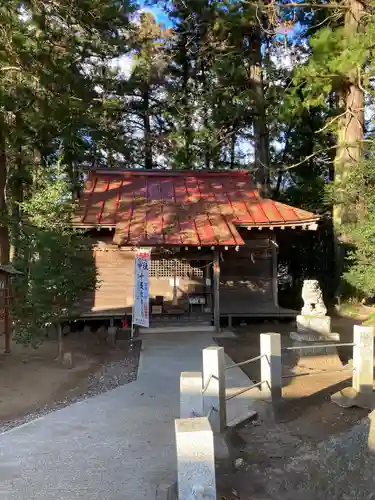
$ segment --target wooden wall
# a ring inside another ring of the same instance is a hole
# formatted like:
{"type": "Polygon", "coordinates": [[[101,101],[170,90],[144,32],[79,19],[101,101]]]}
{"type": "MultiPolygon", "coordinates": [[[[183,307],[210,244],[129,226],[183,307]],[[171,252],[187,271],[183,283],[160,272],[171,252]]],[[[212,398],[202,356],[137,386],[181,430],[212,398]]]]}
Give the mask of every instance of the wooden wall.
{"type": "MultiPolygon", "coordinates": [[[[273,302],[273,276],[274,272],[272,246],[267,235],[249,235],[244,248],[240,248],[237,252],[233,249],[223,250],[220,266],[220,308],[222,314],[235,313],[250,313],[252,309],[256,309],[260,307],[272,307],[273,302]]],[[[100,238],[94,247],[94,256],[98,272],[99,284],[98,289],[80,302],[79,309],[80,314],[98,313],[120,315],[131,312],[133,301],[133,281],[134,251],[125,248],[119,249],[111,244],[113,238],[109,236],[100,238]]],[[[179,299],[179,305],[187,310],[188,304],[188,294],[195,293],[208,292],[210,288],[205,286],[205,279],[212,277],[211,265],[206,266],[204,277],[179,277],[177,295],[179,299]]],[[[150,297],[163,296],[165,302],[171,304],[173,297],[173,277],[150,277],[150,297]]],[[[190,256],[194,259],[199,259],[199,254],[209,265],[212,260],[212,251],[203,249],[194,255],[189,250],[184,257],[190,256]]]]}
{"type": "Polygon", "coordinates": [[[237,252],[233,249],[222,252],[222,261],[220,265],[220,305],[221,313],[231,313],[235,314],[257,312],[258,308],[270,307],[272,309],[274,304],[273,289],[273,264],[272,245],[268,236],[258,236],[254,238],[249,235],[245,246],[239,248],[237,252]]]}
{"type": "Polygon", "coordinates": [[[97,290],[86,297],[81,301],[79,309],[81,314],[102,311],[113,311],[114,313],[118,310],[120,314],[131,311],[133,300],[133,266],[134,252],[115,248],[108,249],[94,249],[94,256],[97,269],[99,282],[97,290]]]}
{"type": "MultiPolygon", "coordinates": [[[[90,315],[90,313],[117,314],[131,313],[133,302],[134,260],[134,251],[124,248],[120,249],[101,238],[102,244],[94,248],[94,255],[98,276],[99,284],[96,291],[87,295],[80,303],[77,308],[77,312],[81,315],[90,315]]],[[[188,308],[188,294],[201,292],[205,289],[203,277],[178,277],[177,292],[178,302],[181,307],[188,308]]],[[[163,296],[166,303],[172,304],[173,296],[173,279],[171,275],[166,277],[150,277],[150,297],[163,296]]]]}

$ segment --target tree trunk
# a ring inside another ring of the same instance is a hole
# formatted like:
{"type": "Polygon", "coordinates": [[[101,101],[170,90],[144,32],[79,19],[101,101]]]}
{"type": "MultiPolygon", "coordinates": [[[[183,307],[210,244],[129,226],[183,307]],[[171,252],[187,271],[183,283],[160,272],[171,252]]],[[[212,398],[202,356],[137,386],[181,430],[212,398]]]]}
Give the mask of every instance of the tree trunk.
{"type": "MultiPolygon", "coordinates": [[[[344,231],[344,224],[358,220],[358,214],[355,207],[351,206],[347,201],[348,178],[351,169],[355,168],[362,159],[364,132],[364,93],[361,87],[361,76],[357,68],[353,67],[349,73],[340,95],[340,105],[346,111],[338,121],[337,145],[334,163],[334,173],[335,203],[333,207],[333,216],[336,268],[336,294],[339,295],[340,280],[343,269],[344,252],[342,244],[347,240],[344,231]]],[[[348,0],[348,8],[345,17],[344,28],[348,39],[352,39],[362,28],[361,21],[364,14],[364,5],[356,0],[348,0]]]]}
{"type": "MultiPolygon", "coordinates": [[[[72,154],[66,166],[67,172],[69,178],[70,186],[72,197],[72,202],[76,201],[79,195],[80,188],[79,183],[79,175],[78,170],[75,159],[74,160],[73,155],[72,154]]],[[[108,160],[108,166],[112,166],[110,160],[108,160]]],[[[110,153],[108,154],[109,158],[110,158],[110,153]]]]}
{"type": "MultiPolygon", "coordinates": [[[[24,159],[23,156],[23,147],[21,138],[18,134],[15,141],[16,150],[14,167],[11,172],[9,181],[11,185],[11,213],[12,217],[11,224],[11,236],[10,259],[11,262],[15,261],[19,258],[20,246],[21,214],[21,204],[23,201],[23,184],[25,176],[23,170],[24,159]]],[[[22,130],[23,122],[21,115],[17,112],[16,117],[16,124],[17,134],[22,130]]]]}
{"type": "Polygon", "coordinates": [[[11,190],[12,198],[11,202],[12,218],[11,225],[12,223],[12,242],[10,250],[10,259],[12,262],[17,260],[19,256],[20,246],[21,210],[21,204],[23,201],[23,153],[21,143],[17,147],[16,158],[11,181],[11,190]]]}
{"type": "Polygon", "coordinates": [[[232,132],[230,140],[230,169],[234,169],[235,167],[235,157],[236,137],[236,132],[235,125],[233,125],[232,132]]]}
{"type": "MultiPolygon", "coordinates": [[[[3,265],[9,264],[10,245],[9,238],[8,218],[6,200],[7,174],[7,164],[6,145],[4,129],[4,124],[0,122],[0,264],[3,265]]],[[[5,342],[5,353],[10,353],[11,347],[11,333],[9,317],[9,299],[4,298],[3,307],[3,318],[5,342]]],[[[9,280],[6,281],[9,285],[9,280]]]]}
{"type": "MultiPolygon", "coordinates": [[[[334,182],[335,176],[335,171],[334,162],[336,153],[334,147],[327,152],[330,160],[329,165],[329,172],[328,170],[329,178],[329,182],[334,182]]],[[[329,105],[330,115],[333,115],[339,108],[339,100],[337,92],[331,92],[329,98],[329,105]]],[[[333,144],[337,143],[337,141],[334,133],[330,131],[329,135],[330,141],[333,144]]]]}
{"type": "Polygon", "coordinates": [[[150,90],[148,86],[143,90],[142,96],[143,98],[143,121],[144,131],[145,153],[144,161],[145,169],[151,170],[153,167],[152,141],[151,133],[150,112],[150,98],[149,94],[150,90]]]}
{"type": "Polygon", "coordinates": [[[212,144],[212,140],[214,136],[210,126],[209,117],[210,96],[209,91],[207,84],[206,71],[205,64],[201,61],[201,81],[203,97],[203,108],[202,112],[203,116],[203,125],[206,133],[205,137],[204,146],[204,164],[206,170],[210,169],[211,163],[214,160],[213,155],[213,151],[216,146],[212,144]]]}
{"type": "MultiPolygon", "coordinates": [[[[342,90],[340,103],[346,111],[340,119],[338,125],[337,145],[334,163],[334,182],[337,201],[333,209],[333,218],[336,232],[341,233],[343,224],[355,220],[356,215],[353,207],[349,207],[345,199],[345,194],[348,176],[352,168],[354,168],[362,160],[364,132],[364,93],[361,87],[360,82],[361,77],[357,68],[353,68],[348,75],[345,87],[342,90]]],[[[349,8],[345,16],[345,30],[347,38],[353,38],[362,29],[361,20],[364,14],[364,7],[362,3],[356,0],[349,0],[348,5],[349,8]]]]}
{"type": "MultiPolygon", "coordinates": [[[[75,147],[75,131],[70,128],[69,133],[64,142],[64,148],[63,152],[65,168],[69,179],[71,193],[73,202],[77,200],[79,193],[80,186],[79,185],[79,175],[76,163],[77,161],[77,151],[75,147]]],[[[39,161],[42,165],[42,157],[39,152],[39,161]]]]}
{"type": "Polygon", "coordinates": [[[61,323],[59,323],[56,325],[57,333],[58,347],[57,358],[58,361],[62,361],[64,356],[64,341],[63,336],[61,323]]]}
{"type": "Polygon", "coordinates": [[[184,158],[185,168],[191,168],[191,151],[193,139],[193,134],[191,122],[190,104],[189,100],[190,98],[189,79],[190,81],[190,68],[189,57],[187,53],[188,38],[186,36],[186,43],[183,49],[183,60],[182,69],[183,73],[182,78],[183,82],[183,86],[182,90],[183,94],[183,109],[182,111],[184,116],[183,123],[184,149],[184,158]]]}
{"type": "Polygon", "coordinates": [[[287,155],[289,151],[290,145],[290,135],[292,131],[292,125],[288,125],[288,128],[285,134],[285,143],[283,152],[282,157],[280,161],[280,167],[278,171],[277,180],[274,192],[273,193],[274,196],[279,194],[281,187],[284,174],[285,170],[285,164],[287,155]]]}
{"type": "Polygon", "coordinates": [[[31,195],[34,191],[38,189],[39,183],[40,174],[42,167],[42,159],[40,150],[38,146],[34,146],[33,157],[33,163],[32,180],[32,184],[31,189],[29,195],[31,195]]]}
{"type": "Polygon", "coordinates": [[[0,124],[0,265],[9,264],[9,251],[10,247],[9,240],[8,218],[6,200],[7,172],[7,162],[6,151],[5,134],[0,124]]]}
{"type": "Polygon", "coordinates": [[[350,169],[355,168],[362,158],[363,148],[363,137],[364,115],[363,111],[364,103],[364,95],[362,90],[354,83],[349,83],[342,101],[346,109],[345,115],[340,119],[338,132],[336,154],[334,161],[334,180],[336,199],[337,200],[333,208],[333,218],[336,231],[341,233],[343,224],[356,221],[357,215],[355,211],[355,207],[351,207],[346,201],[346,195],[347,182],[350,169]]]}
{"type": "Polygon", "coordinates": [[[266,109],[262,68],[261,39],[261,29],[258,24],[251,39],[250,44],[251,60],[250,75],[251,83],[254,93],[254,110],[253,125],[255,141],[255,179],[258,189],[265,195],[267,195],[269,182],[269,138],[266,120],[266,109]]]}

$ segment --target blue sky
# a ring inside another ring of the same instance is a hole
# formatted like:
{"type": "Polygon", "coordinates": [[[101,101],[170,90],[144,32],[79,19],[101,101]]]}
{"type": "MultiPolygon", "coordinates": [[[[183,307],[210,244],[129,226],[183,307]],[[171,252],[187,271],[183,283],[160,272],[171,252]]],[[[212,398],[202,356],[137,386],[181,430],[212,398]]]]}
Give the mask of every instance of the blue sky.
{"type": "Polygon", "coordinates": [[[160,6],[154,5],[150,5],[150,2],[146,0],[139,0],[139,5],[141,10],[151,12],[154,16],[155,17],[157,22],[165,24],[167,26],[171,26],[172,24],[167,14],[160,6]]]}
{"type": "MultiPolygon", "coordinates": [[[[153,2],[150,0],[138,0],[139,9],[142,11],[147,11],[152,13],[156,19],[157,23],[162,23],[168,27],[172,26],[172,22],[165,10],[159,5],[157,5],[157,1],[153,2]]],[[[293,42],[298,35],[303,31],[303,26],[298,22],[293,24],[293,28],[287,31],[287,38],[289,42],[293,42]]],[[[276,34],[275,38],[278,39],[284,40],[285,36],[281,27],[281,33],[278,35],[276,34]]],[[[298,0],[296,1],[302,1],[298,0]]]]}

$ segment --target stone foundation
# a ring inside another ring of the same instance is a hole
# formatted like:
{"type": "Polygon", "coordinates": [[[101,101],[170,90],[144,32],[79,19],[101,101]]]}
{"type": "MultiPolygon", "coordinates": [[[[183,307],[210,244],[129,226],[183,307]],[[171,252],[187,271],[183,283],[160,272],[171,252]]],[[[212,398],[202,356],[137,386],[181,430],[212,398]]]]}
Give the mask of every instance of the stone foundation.
{"type": "Polygon", "coordinates": [[[323,337],[327,339],[331,333],[331,317],[329,316],[300,315],[298,315],[296,319],[297,323],[297,330],[298,334],[306,335],[311,337],[315,336],[315,338],[311,338],[311,340],[318,340],[323,337]]]}
{"type": "Polygon", "coordinates": [[[327,369],[328,366],[331,369],[340,369],[342,365],[335,346],[321,347],[313,343],[340,342],[340,335],[331,331],[331,318],[328,316],[313,316],[301,315],[297,317],[297,332],[291,332],[290,337],[293,341],[293,347],[305,346],[307,342],[312,344],[310,349],[297,349],[293,352],[300,358],[302,358],[300,362],[305,366],[310,366],[316,369],[327,369]]]}
{"type": "Polygon", "coordinates": [[[322,335],[318,335],[315,333],[305,333],[291,332],[290,334],[290,338],[295,341],[300,342],[317,342],[317,341],[321,342],[325,341],[334,342],[339,342],[340,340],[340,336],[338,333],[332,332],[323,336],[322,335]]]}
{"type": "Polygon", "coordinates": [[[326,315],[327,310],[323,301],[323,296],[317,280],[305,280],[302,292],[302,296],[304,303],[301,314],[296,317],[297,328],[297,332],[291,332],[290,337],[293,341],[293,347],[302,347],[294,350],[295,354],[301,359],[301,363],[305,366],[310,365],[315,368],[326,369],[327,364],[328,365],[339,369],[342,365],[335,346],[322,347],[314,344],[325,344],[329,342],[336,342],[340,341],[340,334],[331,332],[331,317],[326,315]],[[302,348],[309,344],[309,349],[302,348]]]}

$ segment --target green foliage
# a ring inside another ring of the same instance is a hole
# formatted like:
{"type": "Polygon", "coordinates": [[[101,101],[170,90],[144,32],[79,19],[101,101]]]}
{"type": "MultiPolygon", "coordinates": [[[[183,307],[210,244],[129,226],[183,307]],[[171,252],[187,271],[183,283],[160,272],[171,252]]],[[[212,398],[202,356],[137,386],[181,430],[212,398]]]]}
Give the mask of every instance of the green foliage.
{"type": "Polygon", "coordinates": [[[346,291],[356,298],[371,297],[375,295],[375,160],[373,153],[371,153],[366,161],[364,161],[351,171],[347,179],[347,187],[346,192],[347,202],[358,207],[356,213],[360,215],[355,221],[344,225],[343,229],[347,243],[346,262],[347,266],[345,271],[343,277],[349,287],[346,291]]]}
{"type": "Polygon", "coordinates": [[[141,166],[149,169],[160,164],[158,160],[159,155],[165,151],[166,143],[167,119],[165,94],[162,90],[165,85],[167,58],[165,52],[169,37],[169,33],[164,26],[157,23],[153,15],[149,13],[142,13],[139,20],[139,24],[133,26],[130,35],[130,44],[133,59],[131,73],[127,82],[123,84],[126,104],[123,111],[129,120],[129,132],[135,139],[132,145],[131,158],[131,167],[141,166]]]}
{"type": "Polygon", "coordinates": [[[215,2],[204,0],[186,2],[164,2],[174,23],[174,27],[167,44],[168,62],[166,82],[167,98],[166,113],[168,125],[167,152],[170,164],[175,168],[195,169],[208,168],[248,168],[252,166],[251,155],[242,152],[239,144],[253,145],[255,141],[252,129],[258,106],[255,86],[250,73],[256,65],[252,49],[253,39],[252,31],[257,24],[254,8],[240,0],[215,2]]]}
{"type": "Polygon", "coordinates": [[[14,330],[17,339],[22,342],[35,344],[40,340],[45,326],[54,323],[72,313],[77,300],[96,287],[96,271],[89,241],[77,231],[71,229],[70,218],[74,207],[69,202],[70,185],[61,177],[60,169],[53,169],[55,174],[46,176],[41,179],[38,191],[26,202],[22,204],[25,216],[19,243],[20,247],[17,261],[14,263],[24,276],[15,281],[15,292],[14,311],[15,321],[14,330]]]}
{"type": "Polygon", "coordinates": [[[70,229],[70,219],[73,206],[70,202],[79,189],[83,175],[81,165],[87,162],[91,165],[121,155],[126,161],[129,155],[128,131],[123,116],[123,91],[118,70],[114,68],[113,60],[129,53],[130,16],[134,10],[133,2],[114,0],[81,0],[77,2],[38,0],[23,1],[9,0],[0,4],[0,209],[2,213],[0,231],[0,263],[9,262],[9,242],[13,247],[13,264],[25,272],[24,277],[17,281],[14,317],[16,334],[24,341],[35,341],[44,326],[71,312],[78,297],[95,287],[95,270],[90,250],[82,236],[70,229]],[[59,169],[53,166],[58,159],[63,160],[59,169]]]}
{"type": "Polygon", "coordinates": [[[121,122],[121,90],[118,86],[118,73],[110,64],[113,59],[129,52],[126,32],[130,27],[129,16],[134,8],[129,3],[112,0],[81,1],[71,3],[61,0],[51,3],[45,0],[26,1],[22,3],[11,0],[0,7],[0,29],[2,33],[0,44],[0,123],[10,149],[8,159],[12,162],[12,152],[21,146],[24,163],[30,166],[37,150],[42,165],[63,155],[65,165],[73,184],[77,182],[76,162],[90,161],[100,161],[108,150],[123,153],[127,151],[126,132],[121,122]]]}
{"type": "Polygon", "coordinates": [[[22,208],[24,213],[31,225],[37,228],[49,230],[64,233],[69,227],[74,206],[71,202],[69,190],[69,185],[61,169],[61,167],[55,170],[54,175],[48,174],[39,179],[39,186],[37,190],[28,201],[22,203],[22,208]]]}
{"type": "MultiPolygon", "coordinates": [[[[355,13],[353,18],[358,20],[358,26],[354,26],[353,22],[344,20],[344,9],[331,17],[334,21],[324,25],[309,38],[309,56],[304,64],[297,67],[294,73],[293,81],[296,89],[301,89],[304,97],[303,106],[309,109],[327,104],[327,100],[332,93],[338,95],[343,92],[349,83],[358,83],[366,87],[371,80],[371,55],[373,44],[373,39],[369,33],[374,33],[374,17],[369,12],[362,17],[355,13]]],[[[335,126],[331,128],[336,131],[337,122],[332,122],[335,126]]]]}
{"type": "MultiPolygon", "coordinates": [[[[253,168],[261,144],[273,191],[273,197],[329,216],[333,205],[340,203],[333,165],[339,129],[344,130],[342,116],[349,85],[367,89],[369,104],[373,101],[372,79],[374,62],[371,53],[375,37],[375,25],[371,9],[367,9],[358,28],[347,22],[348,9],[312,8],[302,2],[298,5],[254,4],[240,0],[220,0],[160,1],[172,20],[172,27],[164,27],[149,13],[140,14],[136,23],[131,20],[136,5],[130,0],[82,0],[75,2],[40,0],[9,0],[0,6],[0,180],[0,199],[6,191],[6,207],[0,209],[8,218],[16,265],[26,274],[19,282],[16,309],[16,329],[25,340],[40,332],[40,327],[71,312],[76,299],[95,285],[93,263],[82,236],[69,228],[73,206],[71,200],[79,189],[83,176],[82,164],[130,167],[217,168],[253,168]],[[123,56],[131,67],[130,75],[123,75],[113,60],[123,56]],[[279,28],[298,24],[301,31],[288,38],[279,28]],[[331,196],[325,196],[327,183],[332,183],[331,196]],[[61,167],[53,167],[60,157],[61,167]]],[[[356,206],[364,194],[368,220],[361,219],[345,230],[354,247],[348,252],[348,261],[352,266],[344,278],[363,293],[371,293],[372,272],[364,272],[372,266],[372,204],[367,187],[372,181],[359,170],[350,174],[344,202],[356,206]]],[[[296,277],[318,274],[323,277],[332,266],[332,233],[326,228],[315,243],[318,265],[311,261],[309,241],[300,241],[305,250],[294,249],[291,255],[302,254],[296,265],[284,255],[285,261],[296,277]]],[[[3,259],[4,241],[0,235],[0,263],[3,259]]],[[[340,147],[344,150],[345,136],[340,147]]]]}

